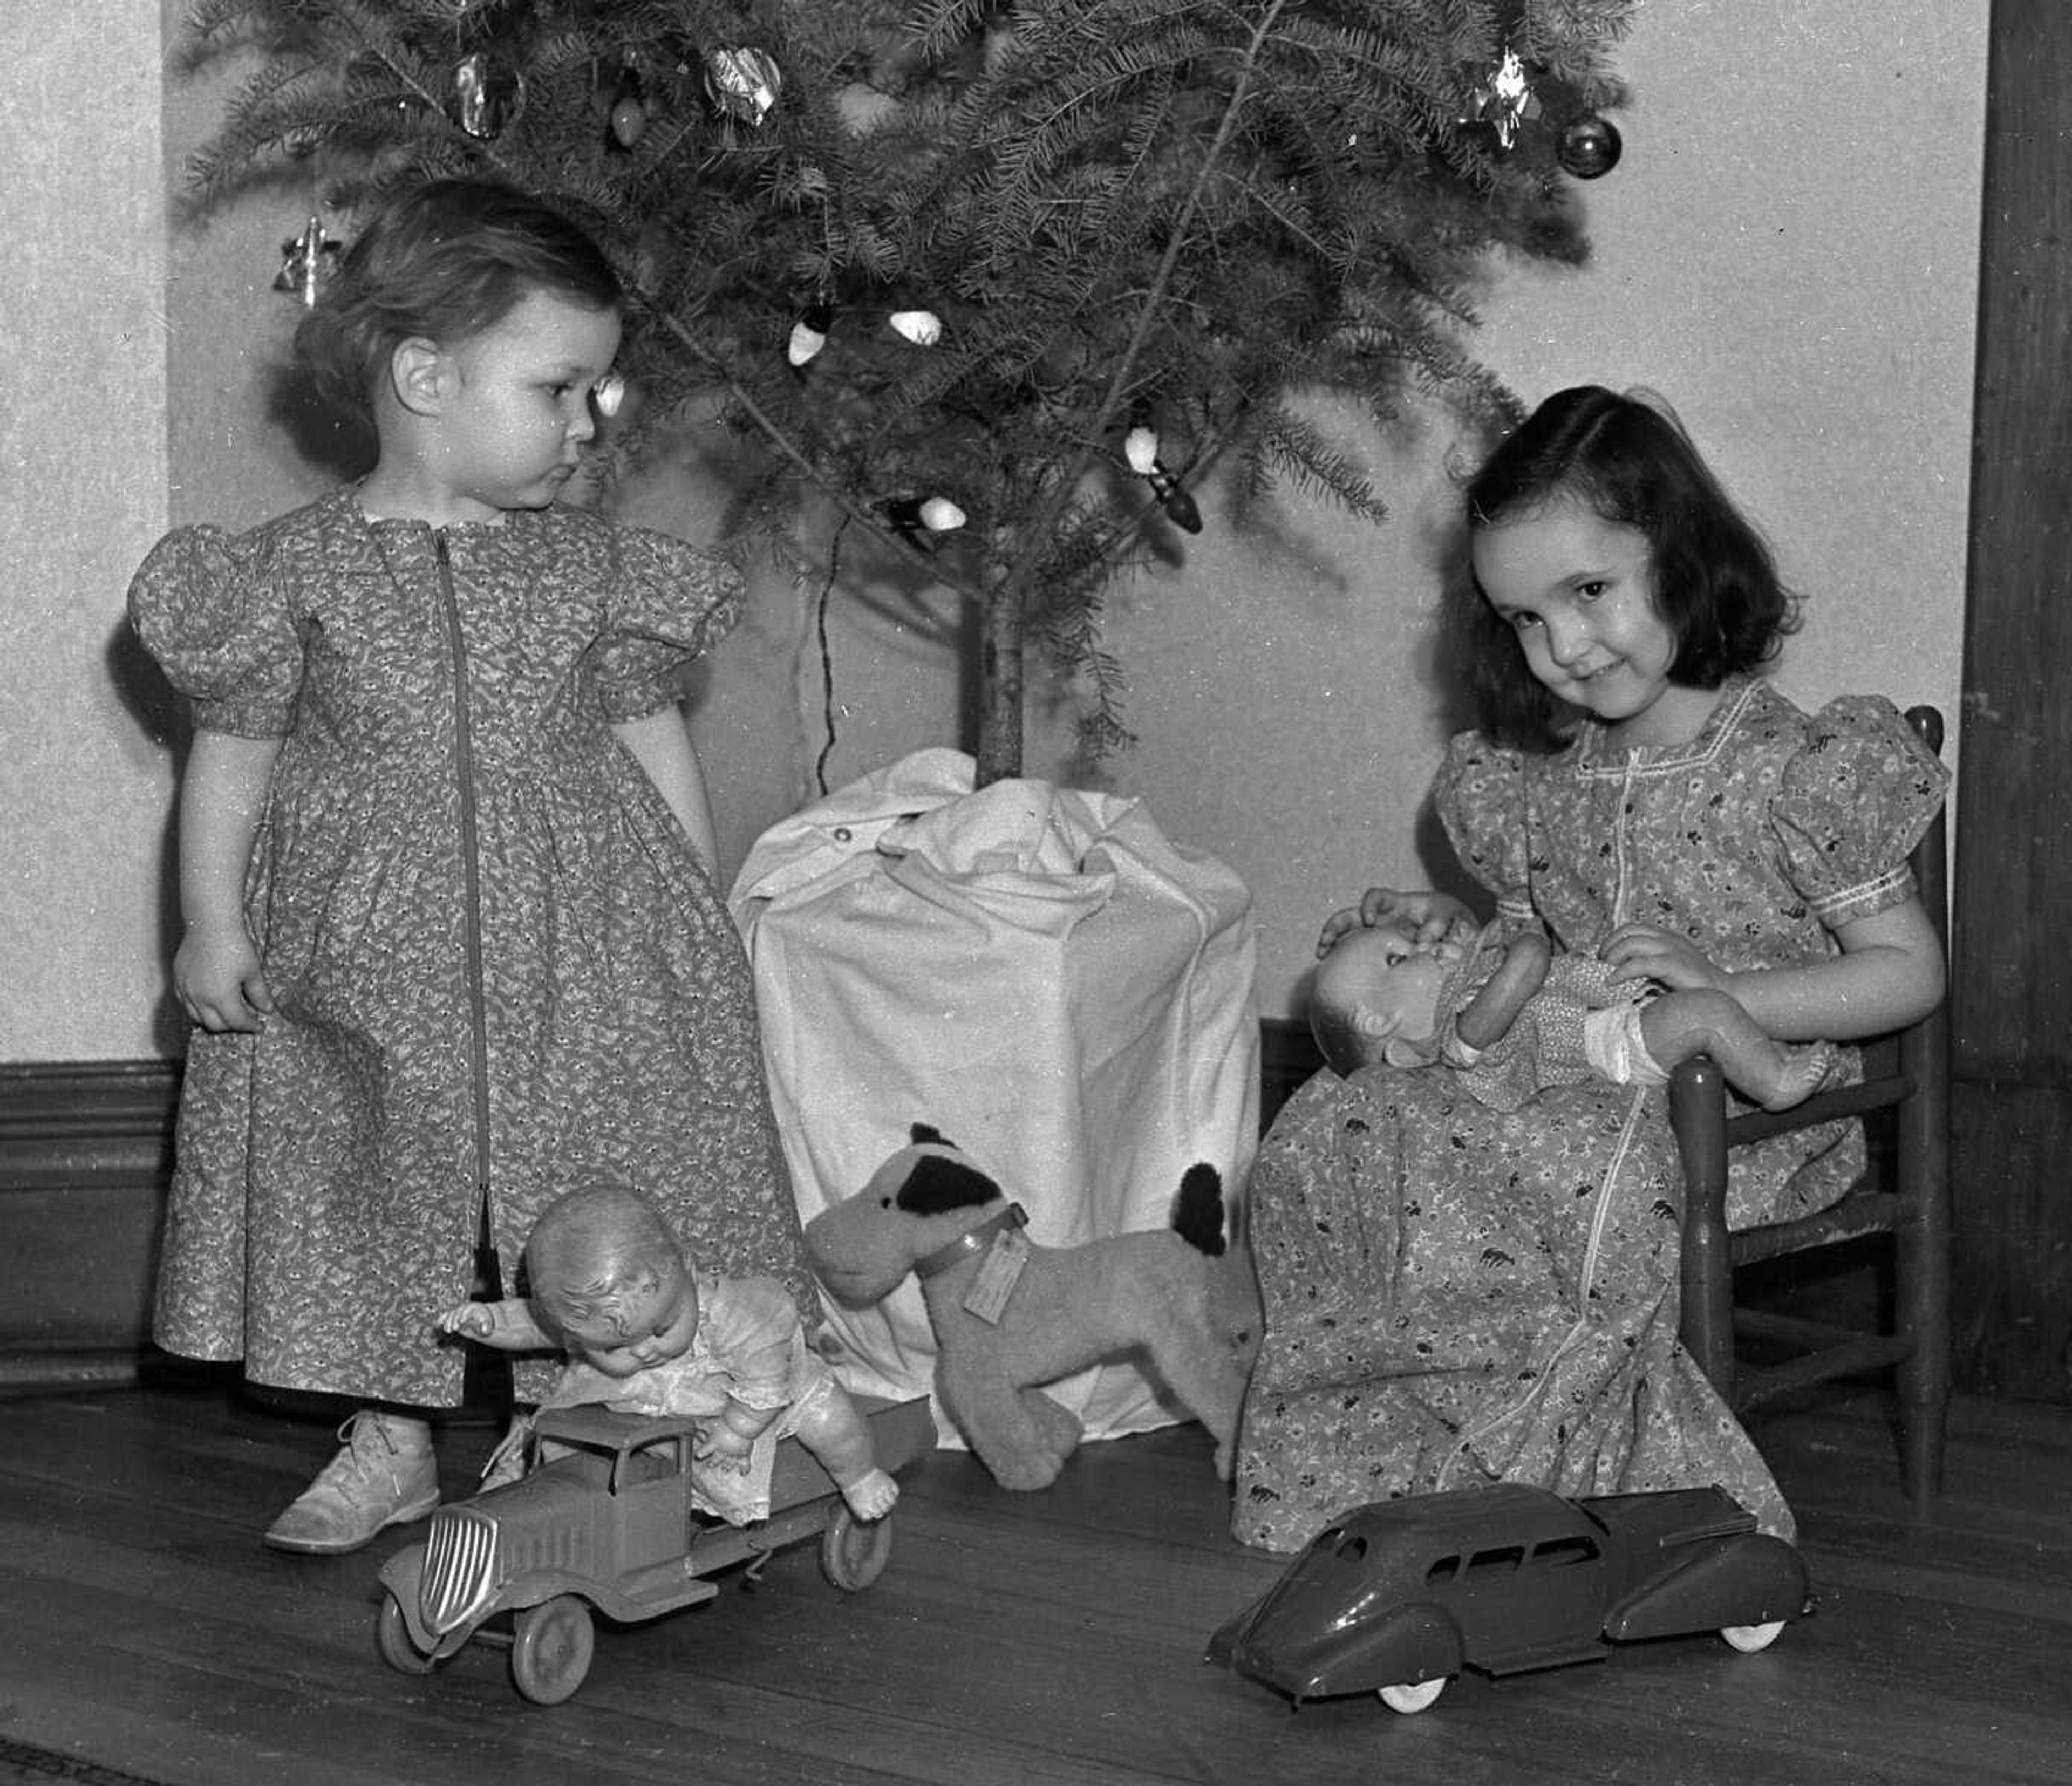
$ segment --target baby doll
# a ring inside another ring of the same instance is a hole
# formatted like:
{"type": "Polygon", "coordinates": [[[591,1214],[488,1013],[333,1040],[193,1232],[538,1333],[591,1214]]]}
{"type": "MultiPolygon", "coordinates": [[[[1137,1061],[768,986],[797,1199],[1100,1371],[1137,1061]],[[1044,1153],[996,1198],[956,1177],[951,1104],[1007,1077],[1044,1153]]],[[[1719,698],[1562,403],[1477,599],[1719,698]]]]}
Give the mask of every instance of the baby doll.
{"type": "Polygon", "coordinates": [[[1402,1068],[1443,1059],[1459,1071],[1477,1101],[1497,1109],[1514,1110],[1547,1085],[1581,1083],[1593,1076],[1618,1084],[1661,1084],[1675,1067],[1700,1052],[1711,1055],[1737,1093],[1770,1110],[1786,1109],[1807,1098],[1828,1072],[1835,1051],[1827,1043],[1789,1045],[1769,1036],[1729,994],[1712,989],[1658,990],[1641,981],[1614,984],[1610,965],[1591,953],[1552,954],[1545,938],[1530,933],[1500,944],[1494,924],[1478,932],[1470,921],[1457,921],[1430,939],[1402,921],[1348,928],[1332,943],[1317,972],[1310,1000],[1311,1029],[1328,1062],[1342,1074],[1381,1060],[1402,1068]]]}
{"type": "MultiPolygon", "coordinates": [[[[504,1351],[561,1348],[567,1360],[545,1406],[601,1402],[622,1412],[709,1417],[696,1443],[693,1488],[705,1509],[738,1525],[767,1516],[770,1467],[778,1438],[792,1434],[826,1469],[857,1518],[881,1519],[898,1500],[898,1484],[877,1465],[865,1422],[825,1363],[808,1347],[794,1298],[774,1278],[729,1278],[697,1272],[652,1204],[632,1190],[596,1187],[565,1192],[541,1214],[524,1249],[531,1299],[465,1302],[440,1316],[439,1327],[504,1351]]],[[[508,1440],[484,1475],[491,1486],[516,1474],[516,1458],[508,1440]]]]}

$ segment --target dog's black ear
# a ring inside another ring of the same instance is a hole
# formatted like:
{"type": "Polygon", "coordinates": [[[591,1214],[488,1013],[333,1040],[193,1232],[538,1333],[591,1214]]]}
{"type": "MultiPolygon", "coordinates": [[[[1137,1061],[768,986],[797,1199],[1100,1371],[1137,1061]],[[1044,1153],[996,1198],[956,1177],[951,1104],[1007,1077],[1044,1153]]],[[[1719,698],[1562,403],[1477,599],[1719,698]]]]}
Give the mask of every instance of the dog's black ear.
{"type": "Polygon", "coordinates": [[[934,1154],[923,1154],[917,1159],[895,1197],[896,1206],[903,1212],[923,1217],[977,1206],[1000,1199],[1004,1194],[989,1176],[962,1162],[934,1154]]]}
{"type": "Polygon", "coordinates": [[[910,1139],[916,1145],[931,1144],[953,1147],[956,1144],[949,1141],[932,1125],[916,1121],[910,1126],[910,1139]]]}

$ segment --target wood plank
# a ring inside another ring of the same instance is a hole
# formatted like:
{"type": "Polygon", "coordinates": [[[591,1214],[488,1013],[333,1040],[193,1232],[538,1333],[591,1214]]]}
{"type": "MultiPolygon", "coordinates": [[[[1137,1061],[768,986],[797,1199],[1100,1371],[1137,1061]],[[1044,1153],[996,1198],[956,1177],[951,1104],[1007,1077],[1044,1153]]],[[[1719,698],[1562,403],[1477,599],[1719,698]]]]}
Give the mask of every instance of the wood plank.
{"type": "MultiPolygon", "coordinates": [[[[2072,1410],[1960,1401],[1940,1520],[1922,1526],[1900,1492],[1885,1402],[1863,1393],[1769,1417],[1755,1428],[1797,1508],[1820,1607],[1762,1656],[1741,1657],[1704,1636],[1622,1648],[1603,1664],[1492,1681],[1466,1677],[1429,1713],[1404,1719],[1358,1697],[1289,1712],[1276,1695],[1203,1661],[1208,1634],[1277,1577],[1285,1561],[1233,1544],[1206,1435],[1190,1426],[1085,1448],[1050,1491],[1009,1494],[964,1453],[931,1452],[907,1475],[890,1569],[870,1591],[844,1596],[822,1581],[810,1545],[771,1558],[754,1583],[725,1575],[717,1600],[636,1628],[602,1628],[591,1677],[567,1705],[543,1710],[516,1697],[501,1652],[479,1644],[424,1678],[388,1670],[372,1642],[380,1564],[413,1534],[397,1531],[356,1557],[296,1559],[265,1550],[256,1533],[331,1446],[327,1424],[286,1419],[220,1382],[17,1402],[0,1470],[0,1698],[15,1743],[171,1786],[425,1786],[631,1781],[1128,1786],[1199,1781],[1330,1786],[1371,1777],[1452,1785],[1608,1780],[1796,1786],[1808,1780],[2027,1785],[2062,1780],[2072,1739],[2061,1685],[2072,1657],[2072,1410]]],[[[445,1434],[442,1479],[462,1495],[496,1434],[479,1424],[445,1434]]]]}

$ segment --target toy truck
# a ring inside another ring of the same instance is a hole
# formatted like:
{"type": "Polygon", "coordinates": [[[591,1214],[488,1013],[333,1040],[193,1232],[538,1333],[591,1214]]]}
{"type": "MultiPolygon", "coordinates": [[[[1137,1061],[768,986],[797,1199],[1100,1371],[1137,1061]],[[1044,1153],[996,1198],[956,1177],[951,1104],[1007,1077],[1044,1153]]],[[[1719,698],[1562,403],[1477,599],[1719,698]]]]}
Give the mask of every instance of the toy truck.
{"type": "MultiPolygon", "coordinates": [[[[592,1609],[615,1622],[637,1623],[716,1597],[710,1576],[817,1534],[824,1574],[835,1586],[853,1592],[870,1586],[886,1567],[891,1541],[890,1516],[866,1524],[853,1517],[821,1467],[792,1438],[779,1443],[772,1475],[769,1518],[741,1528],[702,1515],[693,1500],[692,1467],[696,1421],[619,1414],[598,1405],[542,1410],[534,1419],[531,1471],[519,1480],[434,1512],[426,1539],[398,1553],[382,1569],[376,1646],[391,1667],[422,1675],[476,1638],[509,1643],[512,1681],[523,1697],[541,1706],[561,1702],[577,1690],[587,1673],[595,1644],[592,1609]],[[484,1626],[508,1614],[509,1635],[484,1626]]],[[[936,1442],[926,1397],[895,1403],[859,1395],[880,1467],[894,1474],[936,1442]]]]}

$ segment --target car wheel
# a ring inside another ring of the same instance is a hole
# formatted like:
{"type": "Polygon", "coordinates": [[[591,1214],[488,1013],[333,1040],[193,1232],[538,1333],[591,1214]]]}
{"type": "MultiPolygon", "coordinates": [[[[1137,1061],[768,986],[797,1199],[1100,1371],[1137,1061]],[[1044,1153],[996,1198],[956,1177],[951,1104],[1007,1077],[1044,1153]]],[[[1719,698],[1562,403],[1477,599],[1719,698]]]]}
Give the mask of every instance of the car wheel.
{"type": "Polygon", "coordinates": [[[562,1595],[520,1612],[516,1618],[510,1665],[515,1685],[524,1697],[538,1705],[557,1705],[573,1695],[586,1677],[594,1652],[595,1632],[587,1606],[574,1595],[562,1595]]]}
{"type": "Polygon", "coordinates": [[[1376,1690],[1382,1702],[1396,1713],[1407,1715],[1420,1712],[1431,1706],[1439,1698],[1446,1684],[1446,1677],[1441,1677],[1420,1682],[1385,1685],[1376,1690]]]}
{"type": "Polygon", "coordinates": [[[1729,1645],[1741,1653],[1751,1654],[1764,1650],[1772,1644],[1784,1628],[1785,1621],[1779,1619],[1750,1625],[1724,1627],[1719,1634],[1729,1645]]]}
{"type": "Polygon", "coordinates": [[[382,1659],[392,1668],[405,1674],[420,1675],[429,1673],[434,1666],[434,1659],[417,1648],[399,1602],[393,1595],[384,1596],[376,1622],[376,1644],[382,1659]]]}
{"type": "Polygon", "coordinates": [[[868,1522],[858,1521],[846,1506],[837,1500],[831,1509],[820,1547],[821,1567],[825,1578],[837,1588],[853,1593],[868,1587],[880,1576],[889,1558],[892,1537],[890,1515],[868,1522]]]}

